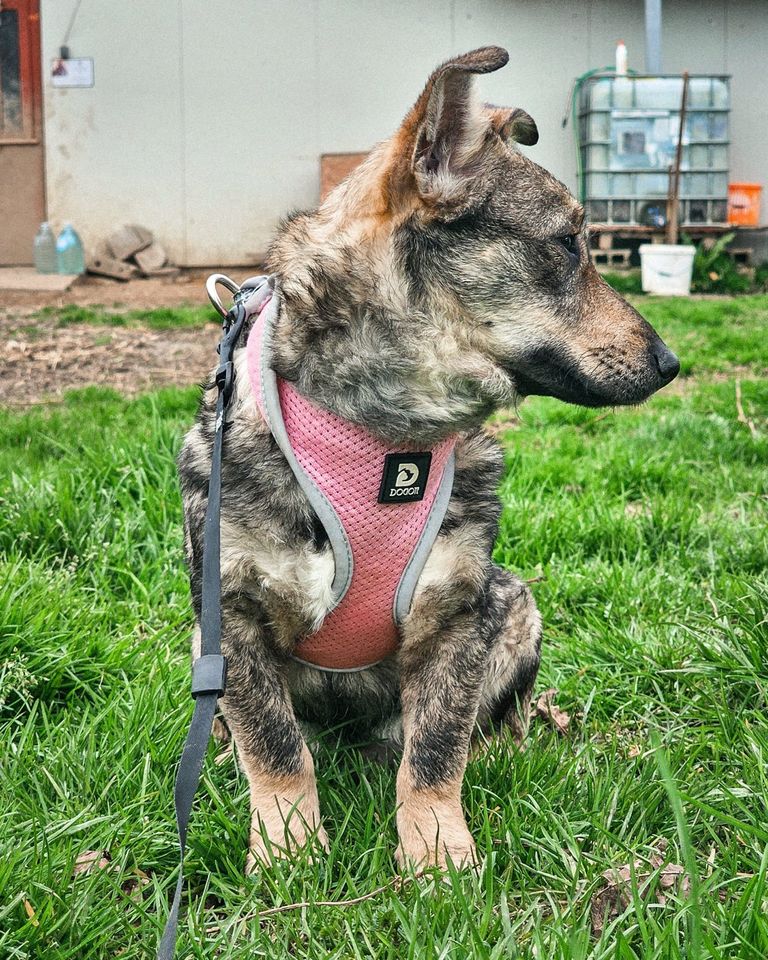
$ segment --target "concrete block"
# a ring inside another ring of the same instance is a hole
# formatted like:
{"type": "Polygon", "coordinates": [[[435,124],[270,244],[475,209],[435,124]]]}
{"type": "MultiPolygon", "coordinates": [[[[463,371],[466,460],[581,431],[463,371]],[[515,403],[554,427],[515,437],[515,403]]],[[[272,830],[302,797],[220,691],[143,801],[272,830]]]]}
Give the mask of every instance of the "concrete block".
{"type": "Polygon", "coordinates": [[[153,237],[152,233],[144,228],[134,225],[126,225],[113,232],[107,239],[107,244],[112,257],[118,261],[126,260],[152,243],[153,237]]]}
{"type": "Polygon", "coordinates": [[[137,271],[135,266],[112,257],[97,255],[88,260],[87,265],[88,272],[98,275],[108,277],[120,281],[127,281],[131,279],[137,271]]]}
{"type": "Polygon", "coordinates": [[[147,247],[134,255],[134,260],[143,274],[147,275],[163,267],[167,261],[167,256],[163,247],[158,242],[153,242],[147,247]]]}

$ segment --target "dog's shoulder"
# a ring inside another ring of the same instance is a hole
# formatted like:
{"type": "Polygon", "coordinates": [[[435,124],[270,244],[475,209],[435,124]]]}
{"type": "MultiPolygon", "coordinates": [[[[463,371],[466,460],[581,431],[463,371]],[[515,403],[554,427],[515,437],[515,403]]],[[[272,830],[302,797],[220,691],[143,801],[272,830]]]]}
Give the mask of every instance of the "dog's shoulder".
{"type": "Polygon", "coordinates": [[[469,501],[476,496],[486,496],[494,493],[500,482],[504,468],[504,456],[500,444],[486,429],[480,428],[460,434],[455,449],[455,464],[454,495],[469,501]]]}

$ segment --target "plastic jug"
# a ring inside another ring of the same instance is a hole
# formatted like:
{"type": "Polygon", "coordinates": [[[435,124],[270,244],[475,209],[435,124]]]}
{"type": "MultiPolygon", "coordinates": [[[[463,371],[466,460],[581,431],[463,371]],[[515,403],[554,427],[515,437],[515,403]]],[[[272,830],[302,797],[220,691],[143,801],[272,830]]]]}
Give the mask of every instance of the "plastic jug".
{"type": "Polygon", "coordinates": [[[56,240],[47,220],[41,224],[34,240],[33,253],[34,264],[38,273],[45,274],[58,273],[56,245],[56,240]]]}
{"type": "Polygon", "coordinates": [[[58,273],[71,275],[84,273],[85,269],[83,245],[78,234],[70,224],[66,223],[56,242],[56,249],[58,268],[58,273]]]}

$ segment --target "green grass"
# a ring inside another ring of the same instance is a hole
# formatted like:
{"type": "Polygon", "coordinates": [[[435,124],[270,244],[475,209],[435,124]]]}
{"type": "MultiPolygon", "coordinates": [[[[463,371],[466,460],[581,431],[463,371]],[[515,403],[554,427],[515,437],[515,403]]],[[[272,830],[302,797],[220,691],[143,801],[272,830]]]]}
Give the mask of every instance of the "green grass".
{"type": "Polygon", "coordinates": [[[164,307],[145,310],[123,310],[119,304],[111,308],[100,305],[84,306],[70,304],[62,307],[46,307],[35,313],[31,319],[39,324],[50,325],[52,321],[55,326],[62,327],[80,323],[108,326],[146,327],[151,329],[160,330],[189,327],[198,327],[220,322],[211,306],[182,306],[171,308],[164,307]]]}
{"type": "MultiPolygon", "coordinates": [[[[317,757],[321,801],[332,851],[314,865],[303,858],[246,881],[242,874],[248,822],[246,784],[230,760],[216,766],[212,745],[190,837],[181,956],[200,958],[518,958],[764,958],[768,953],[768,766],[768,621],[768,361],[765,332],[768,297],[733,301],[643,301],[643,308],[698,378],[683,391],[663,393],[637,410],[587,411],[543,399],[524,404],[521,425],[502,434],[509,466],[501,489],[505,507],[496,558],[528,577],[545,577],[534,587],[546,626],[540,689],[557,685],[560,705],[573,716],[568,739],[537,723],[522,755],[500,742],[470,764],[463,796],[483,860],[479,875],[455,874],[388,888],[360,904],[301,909],[258,919],[256,911],[298,901],[347,901],[385,885],[394,874],[394,775],[325,739],[317,757]],[[604,870],[647,857],[661,838],[668,842],[667,857],[697,873],[688,899],[672,892],[663,908],[634,889],[629,908],[595,939],[590,930],[589,903],[604,870]],[[742,403],[759,436],[737,420],[734,379],[742,378],[742,403]]],[[[180,507],[172,459],[195,409],[196,390],[163,390],[131,401],[95,388],[71,395],[59,406],[4,413],[0,426],[0,812],[0,956],[36,960],[151,957],[167,910],[177,858],[172,807],[174,770],[190,713],[187,648],[191,618],[181,554],[180,507]],[[107,849],[111,866],[72,878],[75,860],[83,851],[107,849]],[[150,878],[137,892],[137,869],[150,878]]]]}
{"type": "Polygon", "coordinates": [[[605,281],[616,290],[623,294],[642,294],[641,273],[636,268],[631,270],[611,272],[613,271],[602,272],[602,276],[605,281]]]}
{"type": "Polygon", "coordinates": [[[632,301],[638,309],[659,331],[680,356],[682,375],[731,373],[734,367],[741,367],[758,376],[768,376],[768,295],[761,294],[734,298],[721,297],[702,299],[638,297],[632,301]]]}

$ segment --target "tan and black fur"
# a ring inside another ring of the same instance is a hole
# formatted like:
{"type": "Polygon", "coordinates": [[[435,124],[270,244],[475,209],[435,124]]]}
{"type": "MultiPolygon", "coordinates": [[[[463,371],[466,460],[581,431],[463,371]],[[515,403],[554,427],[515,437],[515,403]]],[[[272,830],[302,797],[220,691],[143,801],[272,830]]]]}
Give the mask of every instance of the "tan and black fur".
{"type": "MultiPolygon", "coordinates": [[[[297,640],[320,625],[331,604],[333,557],[324,531],[260,415],[250,391],[242,348],[237,354],[236,396],[224,452],[222,526],[223,644],[229,663],[228,689],[221,705],[251,787],[252,824],[250,865],[312,839],[324,843],[313,765],[299,722],[355,722],[357,732],[403,745],[397,780],[398,859],[422,865],[472,861],[475,848],[461,809],[460,790],[474,728],[508,724],[521,737],[539,661],[540,620],[529,590],[518,578],[490,562],[500,511],[496,490],[503,469],[500,448],[481,428],[489,413],[536,393],[591,406],[640,403],[677,374],[678,362],[642,317],[601,280],[590,261],[582,210],[560,182],[516,150],[513,142],[536,143],[536,125],[524,111],[482,105],[474,94],[474,77],[503,67],[507,52],[490,46],[439,66],[397,133],[379,147],[316,211],[294,215],[281,226],[268,262],[283,304],[276,329],[274,369],[310,399],[395,445],[404,441],[427,445],[458,432],[455,482],[448,511],[415,593],[395,657],[360,673],[326,674],[290,659],[297,640]]],[[[214,390],[209,389],[179,459],[193,600],[199,615],[203,523],[212,443],[214,390]]]]}

